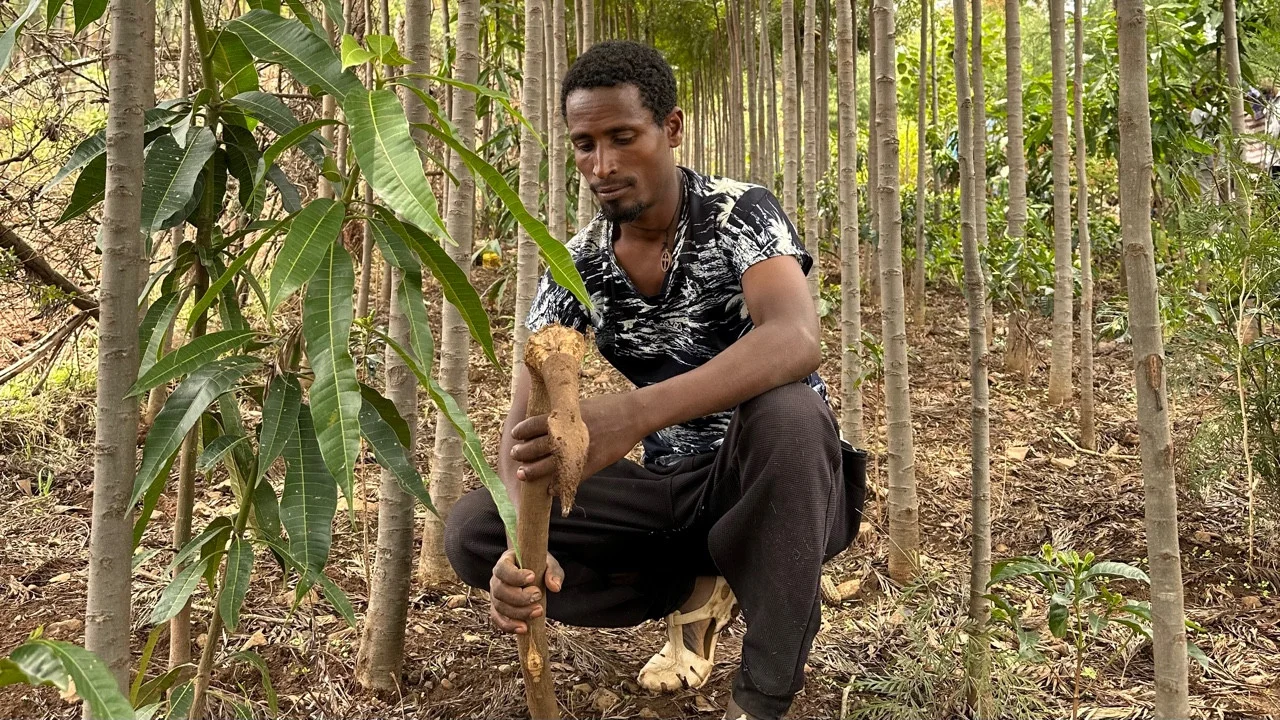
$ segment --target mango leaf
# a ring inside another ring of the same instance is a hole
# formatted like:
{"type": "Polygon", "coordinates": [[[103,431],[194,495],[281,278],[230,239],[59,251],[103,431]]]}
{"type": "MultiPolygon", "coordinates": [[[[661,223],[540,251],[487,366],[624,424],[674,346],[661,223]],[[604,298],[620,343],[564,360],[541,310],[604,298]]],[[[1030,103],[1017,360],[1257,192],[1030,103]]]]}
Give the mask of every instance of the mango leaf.
{"type": "Polygon", "coordinates": [[[164,589],[148,620],[149,625],[165,622],[178,614],[197,587],[201,578],[207,567],[207,560],[198,560],[183,568],[164,589]]]}
{"type": "Polygon", "coordinates": [[[67,205],[55,224],[61,224],[82,215],[102,201],[104,197],[106,169],[106,155],[102,154],[91,160],[78,177],[71,196],[68,201],[67,205]]]}
{"type": "Polygon", "coordinates": [[[228,97],[259,89],[259,79],[252,55],[241,39],[233,33],[224,31],[220,32],[213,48],[212,56],[214,77],[220,82],[221,97],[228,97]]]}
{"type": "Polygon", "coordinates": [[[334,480],[321,457],[311,413],[304,411],[297,415],[297,431],[291,434],[284,450],[287,468],[279,512],[282,524],[289,537],[288,553],[308,570],[320,572],[327,561],[331,543],[333,518],[336,511],[336,490],[334,480]]]}
{"type": "Polygon", "coordinates": [[[180,383],[158,414],[147,436],[142,459],[129,504],[131,509],[157,479],[162,468],[166,466],[176,452],[186,434],[198,422],[201,415],[211,403],[234,386],[239,379],[260,365],[260,360],[246,356],[234,356],[211,362],[197,369],[180,383]]]}
{"type": "Polygon", "coordinates": [[[296,185],[292,183],[278,165],[272,165],[267,171],[266,176],[278,190],[284,210],[290,214],[298,212],[302,209],[301,198],[296,185]]]}
{"type": "Polygon", "coordinates": [[[447,145],[460,156],[473,173],[481,178],[536,243],[551,272],[553,278],[557,283],[571,292],[589,312],[592,306],[584,284],[570,254],[562,241],[552,237],[542,222],[529,213],[501,173],[463,145],[456,137],[431,125],[415,124],[447,145]]]}
{"type": "Polygon", "coordinates": [[[196,462],[196,473],[207,474],[235,446],[247,441],[246,436],[221,435],[205,446],[196,462]]]}
{"type": "Polygon", "coordinates": [[[168,711],[165,720],[186,720],[190,714],[190,710],[194,697],[193,679],[179,685],[170,693],[168,701],[168,711]]]}
{"type": "MultiPolygon", "coordinates": [[[[139,686],[134,705],[140,709],[154,704],[157,709],[158,703],[163,700],[163,694],[193,672],[193,666],[187,662],[172,668],[156,677],[146,681],[139,686]]],[[[165,626],[156,626],[156,630],[164,629],[165,626]]],[[[141,720],[135,715],[134,720],[141,720]]],[[[140,674],[138,680],[143,679],[140,674]]]]}
{"type": "Polygon", "coordinates": [[[107,8],[108,0],[73,0],[74,28],[73,34],[78,34],[91,23],[102,17],[107,8]]]}
{"type": "Polygon", "coordinates": [[[362,91],[363,87],[355,75],[343,69],[340,60],[328,43],[297,20],[285,19],[265,9],[254,9],[230,22],[226,28],[240,37],[253,55],[263,61],[281,64],[304,86],[317,86],[340,101],[350,92],[362,91]]]}
{"type": "Polygon", "coordinates": [[[374,34],[367,34],[365,38],[365,46],[378,57],[379,61],[385,65],[394,66],[404,66],[412,64],[412,61],[401,54],[394,39],[390,35],[374,34]]]}
{"type": "MultiPolygon", "coordinates": [[[[136,551],[143,537],[148,526],[153,512],[165,487],[166,483],[161,481],[152,483],[151,487],[145,490],[139,510],[134,521],[132,537],[132,548],[136,551]]],[[[176,457],[176,453],[168,458],[158,474],[157,478],[168,478],[176,457]]]]}
{"type": "Polygon", "coordinates": [[[133,385],[126,397],[137,396],[163,383],[186,374],[204,364],[242,346],[256,334],[254,330],[226,330],[209,334],[195,339],[161,358],[133,385]]]}
{"type": "Polygon", "coordinates": [[[287,217],[279,222],[243,251],[209,287],[205,294],[197,302],[188,316],[187,330],[189,331],[201,314],[205,312],[224,289],[258,252],[265,242],[290,223],[293,217],[287,217]]]}
{"type": "Polygon", "coordinates": [[[1199,664],[1204,671],[1209,671],[1212,661],[1202,649],[1195,642],[1187,641],[1187,650],[1188,656],[1199,664]]]}
{"type": "Polygon", "coordinates": [[[247,4],[252,9],[264,9],[278,15],[282,6],[280,0],[248,0],[247,4]]]}
{"type": "Polygon", "coordinates": [[[342,0],[321,0],[325,11],[326,16],[335,29],[336,33],[341,33],[345,32],[346,26],[346,19],[343,10],[343,5],[342,0]]]}
{"type": "Polygon", "coordinates": [[[165,334],[180,307],[184,293],[180,291],[173,291],[161,295],[148,308],[139,329],[139,335],[141,354],[139,373],[144,374],[156,361],[162,348],[165,334]]]}
{"type": "Polygon", "coordinates": [[[495,101],[502,105],[510,116],[533,133],[540,146],[545,147],[544,136],[517,110],[508,93],[471,83],[446,76],[420,73],[407,73],[405,77],[425,80],[452,86],[495,101]]]}
{"type": "Polygon", "coordinates": [[[326,258],[308,284],[303,304],[302,332],[315,378],[310,393],[315,430],[326,466],[342,488],[350,509],[354,470],[360,447],[359,413],[361,402],[354,363],[349,350],[349,340],[354,311],[352,299],[355,283],[351,257],[341,245],[330,242],[326,258]]]}
{"type": "Polygon", "coordinates": [[[264,544],[268,545],[285,564],[299,573],[301,582],[307,585],[318,584],[321,588],[322,593],[342,616],[350,627],[356,627],[356,620],[353,607],[343,591],[321,572],[308,568],[292,555],[286,547],[279,543],[263,539],[264,544]]]}
{"type": "Polygon", "coordinates": [[[385,223],[380,220],[373,220],[370,224],[371,233],[385,260],[397,268],[410,272],[420,272],[420,262],[404,240],[385,223]]]}
{"type": "Polygon", "coordinates": [[[290,435],[294,433],[301,402],[301,388],[296,376],[290,373],[277,376],[271,380],[264,399],[262,417],[259,433],[259,444],[258,479],[262,478],[276,458],[282,453],[290,435]]]}
{"type": "Polygon", "coordinates": [[[1062,593],[1054,593],[1050,599],[1048,619],[1048,626],[1054,637],[1061,639],[1066,635],[1068,622],[1070,598],[1062,593]]]}
{"type": "Polygon", "coordinates": [[[177,568],[186,564],[191,558],[203,553],[204,546],[211,542],[216,542],[225,547],[226,537],[234,529],[231,520],[224,516],[220,516],[210,521],[208,525],[197,535],[186,543],[175,556],[166,569],[171,573],[177,568]]]}
{"type": "MultiPolygon", "coordinates": [[[[258,91],[247,91],[229,98],[228,102],[263,122],[279,136],[284,136],[301,125],[291,110],[275,95],[258,91]]],[[[300,141],[300,149],[318,165],[323,161],[325,151],[323,141],[317,136],[309,134],[300,141]]]]}
{"type": "Polygon", "coordinates": [[[190,139],[185,148],[179,146],[171,134],[163,135],[150,145],[147,153],[142,194],[142,227],[144,233],[150,233],[162,227],[165,221],[184,208],[192,197],[196,179],[215,150],[217,142],[211,131],[206,128],[199,128],[190,139]]]}
{"type": "Polygon", "coordinates": [[[470,283],[465,273],[443,248],[419,228],[409,223],[402,222],[391,212],[377,205],[375,211],[386,225],[412,248],[429,268],[440,283],[446,300],[459,310],[472,335],[481,346],[489,360],[496,366],[500,366],[496,356],[488,316],[475,289],[470,283]]]}
{"type": "Polygon", "coordinates": [[[363,402],[360,414],[361,431],[370,445],[379,464],[395,477],[403,490],[417,499],[434,514],[438,515],[421,476],[416,469],[412,455],[409,428],[392,403],[372,388],[362,385],[361,391],[363,402]]]}
{"type": "Polygon", "coordinates": [[[439,214],[436,199],[425,176],[420,157],[409,132],[409,125],[399,100],[394,92],[386,89],[370,91],[362,89],[350,94],[342,104],[350,129],[350,142],[360,166],[365,173],[369,184],[388,206],[418,226],[426,228],[437,238],[448,237],[439,214]]]}
{"type": "MultiPolygon", "coordinates": [[[[238,185],[238,199],[246,214],[256,219],[261,213],[265,200],[265,192],[261,187],[256,185],[256,174],[262,154],[252,131],[238,124],[227,122],[222,124],[222,134],[223,146],[226,152],[227,169],[230,175],[236,178],[238,185]]],[[[226,108],[221,117],[228,118],[231,108],[226,108]]],[[[249,119],[253,124],[257,121],[249,119]]]]}
{"type": "Polygon", "coordinates": [[[376,57],[375,54],[361,47],[358,41],[351,34],[343,34],[341,42],[341,48],[342,66],[344,70],[350,67],[363,65],[376,57]]]}
{"type": "Polygon", "coordinates": [[[278,699],[277,694],[272,685],[270,675],[270,670],[265,660],[253,650],[247,650],[232,654],[229,658],[229,662],[243,661],[257,669],[261,678],[263,689],[266,695],[269,710],[268,717],[274,718],[279,716],[278,699]]]}
{"type": "Polygon", "coordinates": [[[1087,572],[1087,577],[1096,577],[1100,576],[1121,578],[1139,581],[1146,584],[1150,584],[1150,578],[1145,572],[1138,568],[1124,563],[1109,561],[1103,561],[1092,565],[1087,572]]]}
{"type": "Polygon", "coordinates": [[[228,552],[223,584],[219,600],[219,610],[228,631],[234,631],[238,624],[239,613],[249,586],[254,557],[251,543],[239,537],[233,537],[228,552]]]}
{"type": "MultiPolygon", "coordinates": [[[[101,130],[80,142],[72,152],[66,163],[41,190],[41,194],[46,193],[76,171],[84,167],[96,158],[104,154],[106,145],[105,130],[101,130]]],[[[165,107],[156,107],[144,112],[145,125],[144,130],[148,133],[166,125],[185,114],[165,107]]]]}
{"type": "Polygon", "coordinates": [[[115,678],[102,661],[90,651],[70,643],[41,638],[26,641],[11,652],[7,663],[8,673],[0,672],[0,677],[22,675],[33,685],[50,684],[65,692],[74,684],[75,693],[84,700],[94,717],[103,718],[133,718],[133,710],[127,699],[120,690],[115,678]]]}
{"type": "MultiPolygon", "coordinates": [[[[49,0],[46,10],[46,27],[52,27],[65,3],[66,0],[49,0]]],[[[3,66],[0,64],[0,72],[3,72],[3,66]]]]}
{"type": "Polygon", "coordinates": [[[269,480],[264,477],[256,483],[253,493],[254,525],[259,537],[269,540],[279,541],[281,537],[281,524],[279,514],[279,502],[275,489],[269,480]]]}
{"type": "Polygon", "coordinates": [[[989,588],[998,583],[1024,576],[1033,575],[1062,575],[1063,573],[1055,568],[1040,561],[1028,558],[1016,558],[995,563],[992,568],[991,578],[987,584],[989,588]]]}
{"type": "Polygon", "coordinates": [[[277,306],[300,288],[315,274],[339,236],[346,213],[346,207],[343,203],[327,198],[316,198],[299,212],[290,226],[283,245],[275,260],[270,279],[269,310],[274,311],[277,306]]]}
{"type": "Polygon", "coordinates": [[[307,8],[301,0],[284,0],[284,4],[287,5],[295,17],[309,30],[315,34],[323,37],[324,33],[323,27],[317,23],[307,8]]]}

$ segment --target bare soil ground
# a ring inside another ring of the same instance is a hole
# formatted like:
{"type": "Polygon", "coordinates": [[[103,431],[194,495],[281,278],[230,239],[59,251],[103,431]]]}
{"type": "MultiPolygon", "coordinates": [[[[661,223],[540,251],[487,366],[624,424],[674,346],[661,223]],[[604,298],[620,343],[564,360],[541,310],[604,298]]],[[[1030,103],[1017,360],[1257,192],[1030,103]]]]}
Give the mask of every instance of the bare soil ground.
{"type": "MultiPolygon", "coordinates": [[[[905,591],[887,581],[883,466],[872,461],[873,492],[862,538],[826,568],[833,581],[859,580],[859,592],[838,607],[823,606],[824,624],[807,665],[807,684],[790,717],[832,717],[871,711],[889,698],[907,705],[880,710],[879,718],[958,718],[969,534],[968,367],[963,301],[952,289],[933,293],[925,327],[908,327],[925,580],[905,591]]],[[[241,626],[227,642],[228,652],[252,647],[267,660],[283,717],[507,718],[524,716],[515,642],[488,627],[486,598],[459,586],[413,589],[403,696],[385,699],[363,691],[352,677],[359,636],[320,598],[289,612],[290,591],[271,562],[260,554],[241,626]]],[[[1128,345],[1103,342],[1097,358],[1099,454],[1075,449],[1075,414],[1046,407],[1043,368],[1028,381],[1000,372],[998,351],[992,355],[993,540],[997,559],[1036,553],[1050,539],[1110,559],[1135,563],[1144,557],[1143,499],[1128,345]]],[[[32,428],[6,423],[0,407],[0,653],[6,653],[40,626],[50,636],[82,642],[92,458],[92,392],[60,400],[55,422],[33,441],[32,428]],[[52,452],[42,438],[53,435],[73,452],[52,452]],[[48,495],[39,494],[42,469],[55,477],[48,495]]],[[[1280,562],[1272,524],[1259,525],[1255,563],[1247,564],[1245,504],[1241,487],[1220,486],[1181,493],[1183,567],[1188,615],[1205,629],[1193,637],[1214,661],[1207,672],[1192,664],[1193,709],[1197,718],[1280,718],[1280,562]]],[[[563,710],[568,717],[720,717],[736,666],[743,627],[740,620],[723,637],[712,682],[700,690],[653,696],[635,686],[636,672],[665,639],[659,623],[619,631],[552,627],[552,660],[563,710]]],[[[997,658],[994,682],[1006,717],[1070,717],[1072,655],[1044,629],[1045,598],[1018,594],[1029,623],[1039,618],[1044,664],[997,658]]],[[[1151,647],[1108,633],[1088,654],[1080,711],[1091,718],[1145,718],[1153,711],[1151,647]]],[[[329,572],[362,611],[376,519],[377,474],[370,457],[354,525],[339,512],[329,572]]],[[[144,621],[164,585],[171,501],[165,497],[142,546],[162,550],[135,572],[135,660],[149,633],[144,621]]],[[[470,403],[476,425],[493,451],[506,408],[508,379],[475,356],[470,403]]],[[[49,688],[10,687],[0,690],[0,717],[78,717],[78,712],[49,688]]],[[[249,701],[256,716],[266,716],[266,696],[254,668],[223,663],[214,683],[226,696],[249,701]]],[[[196,525],[232,511],[230,491],[217,475],[201,485],[196,525]]],[[[1207,405],[1203,396],[1174,399],[1175,438],[1185,448],[1207,405]]],[[[584,372],[584,393],[606,392],[626,384],[593,353],[584,372]]],[[[883,449],[883,406],[878,384],[871,382],[865,396],[871,450],[883,449]]],[[[823,375],[839,396],[839,333],[828,321],[823,375]]],[[[196,592],[195,635],[202,633],[211,600],[205,588],[196,592]]],[[[880,317],[869,307],[863,323],[878,336],[880,317]]],[[[1145,589],[1121,584],[1119,589],[1145,599],[1145,589]]],[[[997,637],[995,648],[1008,651],[1010,638],[997,637]]],[[[167,655],[163,638],[155,654],[159,664],[167,655]]]]}

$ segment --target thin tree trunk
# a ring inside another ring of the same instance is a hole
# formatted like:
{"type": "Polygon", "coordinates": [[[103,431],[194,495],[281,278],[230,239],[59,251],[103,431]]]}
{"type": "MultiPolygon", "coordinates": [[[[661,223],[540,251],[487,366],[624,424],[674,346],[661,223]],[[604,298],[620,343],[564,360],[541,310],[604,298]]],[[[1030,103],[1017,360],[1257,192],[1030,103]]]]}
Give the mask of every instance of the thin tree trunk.
{"type": "MultiPolygon", "coordinates": [[[[931,128],[937,137],[939,96],[938,85],[937,60],[937,12],[930,14],[929,32],[930,38],[931,107],[931,128]]],[[[932,151],[930,151],[930,161],[933,193],[936,199],[941,191],[941,181],[932,151]]],[[[934,202],[932,206],[933,220],[936,225],[940,223],[940,202],[934,202]]]]}
{"type": "MultiPolygon", "coordinates": [[[[374,241],[371,222],[365,221],[362,225],[362,249],[361,254],[360,277],[356,300],[355,317],[366,317],[369,313],[369,301],[372,284],[374,241]]],[[[373,203],[372,189],[363,181],[363,196],[366,203],[373,203]]]]}
{"type": "Polygon", "coordinates": [[[1083,53],[1084,35],[1083,24],[1084,2],[1076,2],[1074,17],[1074,113],[1075,157],[1077,180],[1077,227],[1082,289],[1079,324],[1081,340],[1081,360],[1080,443],[1085,449],[1096,450],[1093,329],[1093,278],[1091,264],[1091,242],[1089,226],[1089,194],[1086,173],[1086,144],[1083,113],[1083,53]]]}
{"type": "Polygon", "coordinates": [[[845,438],[856,446],[863,446],[863,419],[860,286],[859,237],[857,170],[857,85],[856,16],[848,0],[837,0],[837,19],[836,42],[838,85],[837,93],[840,209],[841,287],[841,385],[842,391],[841,414],[841,431],[845,438]]]}
{"type": "MultiPolygon", "coordinates": [[[[594,216],[596,211],[594,200],[589,184],[584,176],[579,175],[579,181],[578,198],[576,212],[576,229],[580,230],[588,224],[594,216]]],[[[581,52],[585,52],[595,42],[594,27],[595,23],[594,10],[595,0],[580,0],[583,14],[582,26],[583,30],[583,36],[581,44],[581,52]]],[[[557,87],[556,92],[560,92],[557,87]]]]}
{"type": "Polygon", "coordinates": [[[774,122],[769,110],[769,104],[773,92],[771,71],[772,53],[769,37],[769,7],[768,0],[760,0],[756,13],[759,25],[758,46],[756,53],[756,93],[755,100],[759,122],[759,166],[756,182],[772,189],[775,157],[772,153],[772,143],[771,132],[774,122]]]}
{"type": "Polygon", "coordinates": [[[798,179],[800,148],[800,137],[799,120],[800,104],[797,80],[793,0],[781,0],[782,70],[783,102],[782,114],[784,147],[783,168],[783,210],[793,222],[797,219],[798,201],[798,179]]]}
{"type": "MultiPolygon", "coordinates": [[[[424,581],[434,584],[451,581],[455,576],[443,551],[444,522],[463,490],[463,460],[461,439],[448,422],[437,422],[430,489],[433,503],[440,515],[427,516],[419,572],[424,581]]],[[[468,407],[468,375],[469,333],[460,313],[452,304],[446,302],[443,309],[439,364],[439,377],[442,388],[454,397],[463,413],[468,407]]],[[[446,249],[465,275],[469,275],[473,238],[475,195],[475,181],[461,157],[455,153],[451,158],[451,172],[460,181],[452,193],[446,222],[448,232],[456,244],[446,249]]],[[[479,70],[478,43],[479,0],[459,0],[456,30],[456,58],[454,78],[473,84],[477,82],[479,70]]],[[[475,93],[455,87],[452,120],[465,147],[472,150],[475,144],[476,100],[475,93]]]]}
{"type": "MultiPolygon", "coordinates": [[[[1020,0],[1005,0],[1006,50],[1007,145],[1006,160],[1009,170],[1009,197],[1006,234],[1014,245],[1024,243],[1027,218],[1026,184],[1027,180],[1023,120],[1023,99],[1020,21],[1020,0]]],[[[1006,342],[1005,367],[1022,373],[1024,379],[1029,376],[1031,360],[1026,308],[1024,302],[1010,314],[1006,342]]],[[[1020,300],[1024,294],[1018,293],[1020,300]]]]}
{"type": "Polygon", "coordinates": [[[813,265],[807,278],[810,291],[815,307],[819,305],[820,277],[819,216],[817,196],[817,154],[820,144],[817,139],[817,105],[815,91],[816,84],[818,36],[816,26],[816,13],[815,0],[805,0],[803,46],[804,53],[803,76],[804,178],[804,240],[806,249],[813,259],[813,265]]]}
{"type": "Polygon", "coordinates": [[[778,125],[778,110],[777,106],[778,100],[776,70],[774,63],[774,54],[770,44],[769,53],[768,102],[769,110],[770,156],[769,188],[776,188],[776,177],[779,171],[779,160],[782,150],[778,125]]]}
{"type": "Polygon", "coordinates": [[[567,189],[566,185],[567,139],[567,128],[563,117],[559,112],[559,90],[567,69],[567,56],[564,0],[550,0],[550,42],[547,49],[551,56],[547,63],[549,82],[544,92],[548,101],[547,125],[549,129],[548,136],[549,228],[553,236],[562,242],[569,240],[566,215],[567,189]]]}
{"type": "Polygon", "coordinates": [[[729,83],[729,115],[733,154],[733,166],[731,172],[735,178],[740,179],[746,175],[746,149],[744,119],[743,68],[742,51],[742,15],[741,0],[729,0],[729,12],[726,18],[726,26],[728,33],[730,64],[729,83]]]}
{"type": "Polygon", "coordinates": [[[1050,23],[1052,66],[1052,132],[1054,256],[1055,266],[1052,348],[1047,400],[1054,405],[1069,405],[1072,399],[1073,283],[1073,263],[1071,241],[1068,129],[1066,90],[1065,16],[1064,0],[1050,0],[1050,23]]]}
{"type": "Polygon", "coordinates": [[[1231,129],[1237,140],[1246,132],[1240,59],[1235,0],[1223,0],[1223,41],[1226,51],[1226,59],[1231,129]]]}
{"type": "Polygon", "coordinates": [[[830,51],[831,25],[830,0],[822,0],[822,19],[816,54],[816,84],[815,91],[816,113],[815,136],[818,142],[817,178],[822,178],[826,176],[830,163],[830,120],[829,79],[831,64],[830,51]]]}
{"type": "MultiPolygon", "coordinates": [[[[982,0],[972,0],[972,21],[971,50],[972,56],[971,87],[973,102],[972,124],[973,142],[971,157],[974,180],[974,217],[976,241],[980,249],[985,249],[988,239],[986,159],[987,145],[985,91],[982,39],[982,0]]],[[[990,298],[983,300],[986,331],[985,336],[989,342],[994,332],[994,321],[990,298]]]]}
{"type": "Polygon", "coordinates": [[[1153,168],[1147,70],[1146,19],[1142,0],[1118,0],[1119,111],[1120,131],[1119,175],[1121,231],[1128,265],[1129,323],[1133,344],[1137,406],[1145,497],[1145,519],[1151,583],[1151,605],[1155,675],[1155,717],[1162,720],[1189,717],[1187,652],[1180,558],[1176,488],[1164,366],[1164,352],[1151,229],[1151,185],[1153,168]]]}
{"type": "Polygon", "coordinates": [[[879,42],[877,26],[873,19],[874,0],[868,0],[869,38],[869,104],[867,166],[868,170],[868,206],[870,217],[870,230],[866,250],[866,265],[873,270],[867,274],[867,290],[866,294],[872,305],[878,305],[881,300],[879,262],[880,229],[879,222],[879,190],[878,175],[880,170],[879,159],[880,152],[879,129],[876,122],[879,116],[877,91],[879,75],[876,52],[879,42]]]}
{"type": "Polygon", "coordinates": [[[893,0],[874,0],[873,20],[876,30],[877,75],[875,82],[878,115],[875,120],[880,148],[876,190],[879,195],[880,259],[884,368],[888,471],[889,534],[890,540],[889,567],[891,578],[903,584],[917,575],[920,542],[910,397],[901,250],[901,216],[898,175],[899,145],[897,127],[896,37],[893,0]]]}
{"type": "MultiPolygon", "coordinates": [[[[327,94],[322,98],[321,109],[321,117],[325,119],[335,119],[337,112],[337,101],[332,95],[327,94]]],[[[334,199],[334,189],[331,183],[320,175],[317,179],[317,195],[322,198],[334,199]]],[[[336,139],[336,130],[334,125],[327,125],[320,129],[322,137],[331,147],[336,139]]],[[[325,37],[332,43],[336,28],[326,12],[323,22],[325,37]]]]}
{"type": "Polygon", "coordinates": [[[929,2],[921,2],[918,98],[917,119],[917,169],[915,223],[915,259],[912,277],[912,318],[915,325],[920,328],[925,323],[925,211],[926,195],[925,191],[926,141],[925,123],[927,94],[927,81],[929,2]]]}
{"type": "Polygon", "coordinates": [[[751,41],[759,34],[754,26],[755,14],[751,0],[744,0],[745,30],[742,34],[746,62],[748,99],[747,108],[750,161],[749,180],[754,183],[763,184],[763,162],[761,138],[761,122],[764,116],[760,111],[761,107],[758,80],[760,74],[758,68],[756,44],[751,41]]]}
{"type": "MultiPolygon", "coordinates": [[[[147,15],[143,0],[113,0],[110,7],[111,32],[105,199],[101,228],[102,264],[100,294],[94,474],[85,625],[85,647],[101,659],[124,692],[127,687],[130,657],[131,552],[132,548],[129,502],[135,475],[138,402],[125,395],[136,380],[139,360],[137,294],[137,279],[144,262],[143,237],[140,230],[143,169],[143,122],[147,61],[153,54],[144,20],[147,15]]],[[[86,718],[94,715],[85,703],[86,718]]]]}
{"type": "MultiPolygon", "coordinates": [[[[524,0],[524,34],[522,112],[534,128],[541,129],[544,125],[544,88],[546,58],[545,35],[547,21],[542,0],[524,0]]],[[[532,237],[522,227],[518,229],[517,269],[513,337],[513,358],[523,358],[525,345],[530,333],[525,323],[537,286],[539,274],[538,248],[532,237]]],[[[538,208],[541,191],[540,173],[542,161],[542,146],[536,134],[527,127],[522,126],[519,169],[520,175],[519,189],[520,199],[526,208],[538,208]]],[[[549,138],[549,144],[557,142],[557,138],[549,138]]]]}

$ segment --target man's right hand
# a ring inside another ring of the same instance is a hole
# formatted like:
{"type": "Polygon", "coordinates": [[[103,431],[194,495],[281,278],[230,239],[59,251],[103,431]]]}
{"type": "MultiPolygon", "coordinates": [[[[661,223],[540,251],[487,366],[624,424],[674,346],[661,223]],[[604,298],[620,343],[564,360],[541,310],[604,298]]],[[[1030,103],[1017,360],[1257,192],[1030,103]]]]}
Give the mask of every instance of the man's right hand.
{"type": "MultiPolygon", "coordinates": [[[[493,570],[490,587],[491,604],[490,619],[494,626],[505,632],[523,634],[528,632],[528,621],[543,615],[543,606],[539,603],[540,593],[536,586],[534,573],[530,570],[519,568],[516,564],[514,550],[507,550],[499,559],[493,570]]],[[[560,592],[565,574],[559,563],[548,553],[546,558],[545,585],[548,592],[560,592]]]]}

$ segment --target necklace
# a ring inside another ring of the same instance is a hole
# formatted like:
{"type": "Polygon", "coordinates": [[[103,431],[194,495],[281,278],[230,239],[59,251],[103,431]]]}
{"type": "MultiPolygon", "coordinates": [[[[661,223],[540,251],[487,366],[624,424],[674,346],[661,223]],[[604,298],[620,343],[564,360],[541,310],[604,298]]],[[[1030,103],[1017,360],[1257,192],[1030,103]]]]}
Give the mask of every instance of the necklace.
{"type": "Polygon", "coordinates": [[[669,271],[673,263],[672,251],[674,243],[674,238],[671,232],[672,227],[676,222],[680,215],[683,208],[685,190],[684,186],[683,177],[681,177],[681,192],[680,201],[673,216],[668,226],[664,232],[664,242],[663,251],[660,258],[660,266],[664,275],[669,271]]]}

